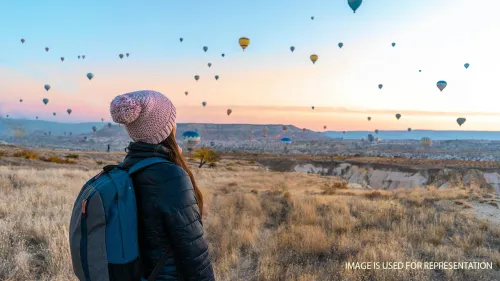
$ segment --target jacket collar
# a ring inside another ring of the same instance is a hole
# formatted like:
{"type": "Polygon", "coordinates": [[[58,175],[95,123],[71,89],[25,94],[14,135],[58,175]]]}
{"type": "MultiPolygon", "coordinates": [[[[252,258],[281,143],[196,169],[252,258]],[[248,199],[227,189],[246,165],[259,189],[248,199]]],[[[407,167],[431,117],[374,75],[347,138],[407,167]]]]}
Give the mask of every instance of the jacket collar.
{"type": "Polygon", "coordinates": [[[164,146],[160,144],[150,144],[142,142],[131,142],[126,149],[127,154],[123,162],[125,168],[132,165],[145,158],[156,157],[160,157],[170,161],[170,150],[164,146]]]}

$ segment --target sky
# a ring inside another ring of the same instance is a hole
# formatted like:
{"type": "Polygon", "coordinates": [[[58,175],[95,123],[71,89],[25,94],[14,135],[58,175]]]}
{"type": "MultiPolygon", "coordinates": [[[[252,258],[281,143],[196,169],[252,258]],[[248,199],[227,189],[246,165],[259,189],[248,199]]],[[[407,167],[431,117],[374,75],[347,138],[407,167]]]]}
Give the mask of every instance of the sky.
{"type": "Polygon", "coordinates": [[[497,131],[500,124],[499,93],[500,33],[499,2],[492,0],[421,0],[417,1],[365,0],[355,14],[349,7],[346,0],[257,0],[247,1],[219,0],[77,1],[3,0],[0,7],[0,114],[10,117],[74,122],[110,120],[109,103],[116,95],[146,89],[159,91],[169,97],[177,107],[179,122],[283,124],[323,131],[323,125],[329,130],[405,130],[409,127],[416,129],[454,130],[459,128],[455,120],[459,117],[466,117],[467,121],[460,129],[497,131]],[[242,35],[252,40],[244,52],[237,42],[242,35]],[[436,86],[438,80],[446,80],[448,85],[442,93],[436,86]],[[314,65],[309,58],[312,53],[320,57],[314,65]],[[130,57],[119,59],[119,53],[129,53],[130,57]],[[86,77],[89,71],[95,76],[90,82],[86,77]],[[402,118],[396,121],[395,113],[402,113],[402,118]],[[52,87],[48,92],[43,88],[46,83],[52,87]],[[47,106],[42,103],[43,97],[49,99],[47,106]],[[228,108],[234,110],[230,116],[225,113],[228,108]],[[71,116],[66,113],[67,107],[73,110],[71,116]],[[86,55],[85,59],[78,60],[77,55],[86,55]],[[195,82],[194,75],[201,77],[195,82]]]}

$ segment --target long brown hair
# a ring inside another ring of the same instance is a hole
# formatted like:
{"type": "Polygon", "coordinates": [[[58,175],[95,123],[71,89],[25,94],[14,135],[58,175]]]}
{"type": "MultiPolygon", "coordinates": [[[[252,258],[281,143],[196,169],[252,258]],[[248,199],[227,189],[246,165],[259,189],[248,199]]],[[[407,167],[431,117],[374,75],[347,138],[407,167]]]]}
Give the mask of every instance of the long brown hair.
{"type": "Polygon", "coordinates": [[[192,173],[185,162],[183,157],[179,150],[179,148],[175,136],[175,128],[166,140],[161,142],[161,145],[165,146],[169,151],[170,160],[181,167],[186,171],[189,176],[194,189],[197,201],[198,206],[200,211],[200,215],[203,216],[203,196],[196,183],[192,173]]]}

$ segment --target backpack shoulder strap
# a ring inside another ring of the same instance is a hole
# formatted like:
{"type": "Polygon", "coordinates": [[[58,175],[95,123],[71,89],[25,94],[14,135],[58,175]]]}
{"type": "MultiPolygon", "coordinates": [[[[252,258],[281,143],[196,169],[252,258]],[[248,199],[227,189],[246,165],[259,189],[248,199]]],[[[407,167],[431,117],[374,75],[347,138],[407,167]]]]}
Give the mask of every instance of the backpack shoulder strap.
{"type": "Polygon", "coordinates": [[[157,264],[155,266],[153,270],[149,276],[147,280],[148,281],[155,281],[158,275],[165,264],[168,258],[173,252],[171,247],[168,247],[161,257],[157,264]]]}
{"type": "Polygon", "coordinates": [[[152,158],[147,158],[138,162],[130,167],[129,166],[128,171],[129,175],[131,175],[143,169],[155,164],[162,163],[171,163],[171,162],[165,159],[157,157],[150,157],[152,158]]]}

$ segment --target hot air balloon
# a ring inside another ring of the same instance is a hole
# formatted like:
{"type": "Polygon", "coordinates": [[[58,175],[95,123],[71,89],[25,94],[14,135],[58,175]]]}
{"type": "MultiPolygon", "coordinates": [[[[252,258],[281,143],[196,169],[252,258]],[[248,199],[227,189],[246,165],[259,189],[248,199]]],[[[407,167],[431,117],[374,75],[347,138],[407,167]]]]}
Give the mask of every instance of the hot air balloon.
{"type": "Polygon", "coordinates": [[[292,46],[290,48],[291,52],[294,52],[295,48],[296,47],[292,46]]]}
{"type": "Polygon", "coordinates": [[[326,131],[327,126],[325,124],[324,128],[326,131]]]}
{"type": "Polygon", "coordinates": [[[281,139],[281,141],[284,145],[285,147],[285,151],[290,143],[291,144],[292,141],[291,138],[285,137],[281,139]]]}
{"type": "Polygon", "coordinates": [[[457,118],[456,122],[458,123],[460,127],[466,122],[466,118],[460,117],[462,118],[457,118]]]}
{"type": "Polygon", "coordinates": [[[82,55],[82,59],[85,59],[86,56],[84,55],[82,55]]]}
{"type": "Polygon", "coordinates": [[[36,116],[37,121],[38,120],[38,116],[36,116]]]}
{"type": "Polygon", "coordinates": [[[315,108],[315,106],[310,107],[312,108],[313,111],[315,108]]]}
{"type": "Polygon", "coordinates": [[[348,0],[348,4],[353,11],[354,14],[358,8],[359,8],[362,3],[362,0],[348,0]]]}
{"type": "Polygon", "coordinates": [[[219,76],[217,75],[215,75],[215,79],[218,80],[219,78],[219,76]]]}
{"type": "Polygon", "coordinates": [[[371,117],[367,117],[368,121],[371,121],[371,117]]]}
{"type": "Polygon", "coordinates": [[[223,53],[220,55],[223,57],[225,57],[225,54],[223,53]]]}
{"type": "Polygon", "coordinates": [[[268,129],[269,128],[265,127],[263,129],[263,136],[266,137],[268,133],[268,129]]]}
{"type": "Polygon", "coordinates": [[[60,59],[62,63],[64,61],[64,57],[62,57],[60,59]]]}
{"type": "Polygon", "coordinates": [[[209,47],[205,46],[203,48],[204,52],[207,52],[208,48],[209,47]]]}
{"type": "Polygon", "coordinates": [[[373,138],[375,137],[371,134],[368,135],[368,140],[371,142],[373,142],[375,138],[373,138]]]}
{"type": "Polygon", "coordinates": [[[185,93],[186,97],[188,94],[188,92],[186,90],[185,93]]]}
{"type": "Polygon", "coordinates": [[[420,142],[424,147],[426,149],[432,145],[432,140],[428,137],[422,137],[420,141],[420,142]]]}
{"type": "Polygon", "coordinates": [[[45,105],[47,105],[47,104],[49,101],[49,99],[45,98],[42,100],[45,105]]]}
{"type": "Polygon", "coordinates": [[[92,129],[94,133],[98,130],[97,129],[96,126],[93,126],[92,129]]]}
{"type": "Polygon", "coordinates": [[[412,128],[409,128],[407,129],[409,133],[410,132],[412,131],[412,128]]]}
{"type": "Polygon", "coordinates": [[[203,107],[205,107],[207,103],[204,101],[202,103],[203,107]]]}
{"type": "Polygon", "coordinates": [[[401,113],[400,115],[399,113],[394,116],[399,120],[401,117],[401,113]]]}
{"type": "Polygon", "coordinates": [[[9,118],[9,114],[7,114],[6,117],[9,118]]]}
{"type": "Polygon", "coordinates": [[[382,86],[384,85],[380,84],[378,85],[379,89],[382,89],[384,87],[382,86]]]}
{"type": "Polygon", "coordinates": [[[393,46],[391,47],[395,47],[396,43],[393,42],[391,45],[393,46]]]}
{"type": "Polygon", "coordinates": [[[343,43],[341,42],[339,42],[338,45],[339,48],[342,48],[343,47],[343,43]]]}
{"type": "Polygon", "coordinates": [[[183,142],[186,147],[189,150],[187,151],[192,151],[193,148],[200,143],[201,139],[200,134],[195,131],[187,131],[182,134],[182,136],[183,142]]]}
{"type": "Polygon", "coordinates": [[[231,109],[227,109],[227,115],[229,116],[232,112],[232,110],[231,109]]]}
{"type": "Polygon", "coordinates": [[[305,132],[308,130],[305,128],[303,128],[302,131],[305,132]]]}
{"type": "Polygon", "coordinates": [[[103,116],[102,118],[101,116],[101,122],[105,121],[104,120],[103,116]]]}
{"type": "Polygon", "coordinates": [[[314,20],[314,16],[311,16],[311,20],[314,20]]]}
{"type": "Polygon", "coordinates": [[[312,54],[311,56],[310,54],[310,59],[313,63],[314,65],[315,63],[318,59],[318,55],[314,54],[312,54]]]}
{"type": "Polygon", "coordinates": [[[422,72],[422,70],[419,70],[419,72],[422,72]]]}
{"type": "Polygon", "coordinates": [[[210,63],[208,63],[208,67],[211,67],[213,65],[210,63]]]}
{"type": "Polygon", "coordinates": [[[45,90],[48,91],[50,90],[51,86],[47,84],[45,85],[44,86],[45,90]]]}
{"type": "Polygon", "coordinates": [[[56,112],[53,112],[53,116],[56,116],[56,112]]]}
{"type": "Polygon", "coordinates": [[[287,130],[287,127],[286,126],[282,126],[283,133],[284,132],[288,131],[287,130]]]}
{"type": "Polygon", "coordinates": [[[25,39],[21,39],[21,43],[24,44],[25,43],[25,39]]]}
{"type": "Polygon", "coordinates": [[[23,99],[18,100],[22,103],[23,101],[23,99]]]}
{"type": "Polygon", "coordinates": [[[78,59],[80,59],[80,56],[78,56],[78,59]]]}
{"type": "Polygon", "coordinates": [[[250,43],[250,39],[246,37],[240,37],[238,42],[239,42],[240,47],[244,50],[243,51],[247,48],[250,43]]]}
{"type": "Polygon", "coordinates": [[[198,81],[200,77],[198,76],[200,75],[195,75],[194,77],[196,81],[198,81]]]}
{"type": "Polygon", "coordinates": [[[108,122],[107,126],[108,124],[108,128],[111,128],[112,127],[112,123],[108,122]]]}
{"type": "Polygon", "coordinates": [[[69,115],[72,113],[72,109],[67,109],[68,116],[69,115]]]}
{"type": "Polygon", "coordinates": [[[93,73],[87,73],[87,78],[90,80],[92,80],[93,76],[94,77],[93,73]]]}
{"type": "Polygon", "coordinates": [[[47,47],[45,49],[47,53],[49,50],[49,48],[47,47]]]}
{"type": "Polygon", "coordinates": [[[129,57],[130,54],[128,53],[126,53],[126,57],[129,57]]]}
{"type": "Polygon", "coordinates": [[[443,80],[437,82],[437,87],[441,90],[439,91],[443,91],[446,87],[447,86],[447,82],[443,80]]]}
{"type": "Polygon", "coordinates": [[[120,59],[123,59],[124,55],[123,54],[119,54],[120,59]]]}
{"type": "Polygon", "coordinates": [[[465,63],[464,66],[467,70],[470,65],[469,64],[469,63],[465,63]]]}
{"type": "Polygon", "coordinates": [[[377,130],[376,128],[375,133],[378,134],[379,132],[378,128],[377,130]]]}

